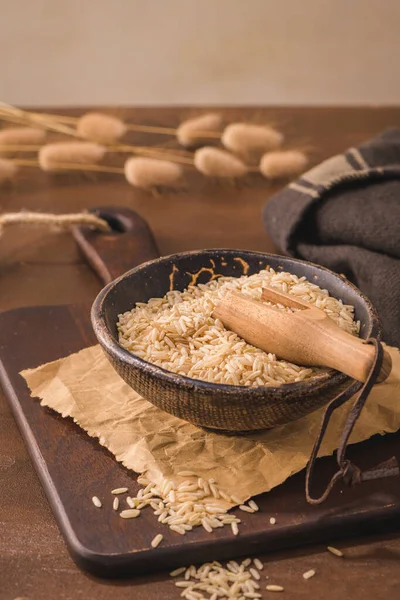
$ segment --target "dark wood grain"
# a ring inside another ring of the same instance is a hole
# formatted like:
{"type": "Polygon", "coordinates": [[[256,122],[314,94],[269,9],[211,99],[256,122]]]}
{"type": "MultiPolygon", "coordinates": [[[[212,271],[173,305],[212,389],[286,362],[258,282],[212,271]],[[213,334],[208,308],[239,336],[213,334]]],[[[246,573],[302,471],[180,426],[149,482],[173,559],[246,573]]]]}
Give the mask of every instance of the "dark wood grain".
{"type": "MultiPolygon", "coordinates": [[[[189,175],[188,193],[166,194],[157,197],[135,190],[116,177],[102,176],[95,179],[72,176],[58,178],[28,170],[12,189],[0,191],[0,206],[3,211],[20,209],[70,211],[102,205],[122,205],[132,207],[145,217],[154,232],[161,254],[206,247],[234,247],[273,252],[273,246],[263,232],[260,209],[270,194],[278,189],[254,176],[250,185],[234,188],[203,181],[198,175],[189,175]]],[[[101,600],[150,599],[171,600],[179,596],[166,575],[143,577],[121,582],[110,582],[93,578],[75,567],[68,554],[7,404],[3,400],[0,404],[0,599],[8,600],[18,596],[47,600],[53,599],[94,598],[101,600]]],[[[400,581],[400,541],[391,525],[393,533],[339,543],[346,553],[345,561],[337,560],[326,552],[323,546],[308,546],[302,549],[268,554],[266,570],[270,580],[285,585],[285,597],[303,599],[324,597],[328,600],[362,597],[377,600],[397,597],[400,581]],[[318,575],[307,583],[300,575],[309,568],[316,568],[318,575]]],[[[67,234],[44,235],[41,231],[5,233],[0,243],[0,309],[6,309],[37,304],[66,304],[92,300],[102,284],[83,260],[72,237],[67,234]]],[[[400,109],[372,108],[223,109],[227,120],[253,118],[275,122],[282,126],[291,145],[305,144],[312,148],[312,162],[316,163],[389,127],[399,125],[400,109]]],[[[136,109],[123,112],[130,122],[172,125],[195,112],[191,109],[136,109]]],[[[146,141],[141,135],[130,139],[139,143],[146,141]]]]}

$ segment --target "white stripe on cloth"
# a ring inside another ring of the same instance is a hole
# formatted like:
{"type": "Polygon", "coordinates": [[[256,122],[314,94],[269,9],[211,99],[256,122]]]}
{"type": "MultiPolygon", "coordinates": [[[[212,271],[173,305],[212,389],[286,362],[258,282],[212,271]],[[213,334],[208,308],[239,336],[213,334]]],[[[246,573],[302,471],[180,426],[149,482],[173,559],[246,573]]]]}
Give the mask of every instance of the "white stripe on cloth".
{"type": "Polygon", "coordinates": [[[308,195],[315,198],[319,197],[319,193],[316,191],[300,184],[295,182],[291,182],[293,183],[290,183],[289,188],[301,193],[304,194],[308,195]]]}
{"type": "Polygon", "coordinates": [[[369,166],[366,162],[361,154],[357,148],[350,148],[348,151],[359,166],[360,168],[365,170],[369,168],[369,166]]]}
{"type": "Polygon", "coordinates": [[[303,175],[302,178],[307,182],[317,186],[322,186],[329,189],[331,182],[340,180],[343,177],[355,172],[355,170],[344,155],[338,155],[326,160],[303,175]]]}

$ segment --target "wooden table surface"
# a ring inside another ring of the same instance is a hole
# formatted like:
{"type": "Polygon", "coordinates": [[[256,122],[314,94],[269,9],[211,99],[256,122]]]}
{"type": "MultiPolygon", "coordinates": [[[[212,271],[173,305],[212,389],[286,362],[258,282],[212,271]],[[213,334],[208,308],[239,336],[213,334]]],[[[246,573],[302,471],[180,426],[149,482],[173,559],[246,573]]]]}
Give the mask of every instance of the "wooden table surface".
{"type": "MultiPolygon", "coordinates": [[[[26,168],[12,187],[0,189],[0,211],[5,212],[24,209],[40,211],[71,212],[95,206],[114,205],[133,207],[150,223],[162,254],[186,250],[211,247],[228,247],[270,251],[274,248],[262,229],[261,210],[268,197],[278,189],[255,175],[247,182],[234,187],[205,180],[195,173],[189,173],[187,191],[156,196],[132,188],[116,175],[65,175],[54,177],[26,168]]],[[[166,573],[122,581],[101,580],[81,572],[74,564],[68,554],[4,396],[0,395],[0,600],[26,597],[30,600],[71,599],[126,600],[172,600],[180,596],[166,573]]],[[[271,580],[285,586],[285,598],[339,600],[358,598],[377,600],[398,597],[400,586],[400,538],[398,529],[363,539],[346,540],[338,544],[345,552],[345,559],[337,559],[319,545],[277,553],[267,553],[262,557],[271,580]],[[302,572],[315,568],[318,574],[309,581],[302,580],[302,572]]],[[[0,310],[38,304],[62,304],[91,300],[100,289],[101,284],[82,259],[69,233],[51,233],[19,229],[6,232],[0,240],[0,310]]],[[[289,145],[307,147],[314,163],[359,143],[387,128],[400,125],[400,108],[314,108],[226,109],[222,111],[227,121],[253,119],[275,123],[285,132],[289,145]]],[[[195,113],[194,109],[147,109],[114,110],[129,122],[173,126],[195,113]]],[[[149,138],[143,135],[130,134],[131,143],[165,143],[165,138],[149,138]]],[[[76,114],[80,112],[59,109],[60,113],[76,114]]]]}

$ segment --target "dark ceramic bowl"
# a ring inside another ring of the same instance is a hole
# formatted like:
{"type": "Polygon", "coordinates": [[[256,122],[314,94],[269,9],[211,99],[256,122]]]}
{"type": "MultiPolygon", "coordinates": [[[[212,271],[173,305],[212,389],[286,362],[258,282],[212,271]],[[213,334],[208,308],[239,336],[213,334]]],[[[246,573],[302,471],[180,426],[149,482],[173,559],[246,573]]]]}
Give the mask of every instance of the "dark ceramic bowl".
{"type": "Polygon", "coordinates": [[[375,309],[364,295],[344,278],[322,267],[295,259],[249,251],[217,249],[181,253],[153,260],[134,268],[109,284],[101,291],[94,302],[91,315],[93,328],[99,342],[117,373],[136,391],[159,408],[178,417],[201,427],[227,432],[249,432],[271,428],[302,417],[326,404],[350,384],[351,378],[334,370],[327,370],[306,381],[281,385],[277,387],[250,387],[216,384],[193,379],[170,372],[135,356],[119,345],[116,325],[119,314],[132,309],[136,302],[146,302],[153,297],[162,297],[171,289],[183,290],[191,283],[206,283],[214,274],[237,277],[254,274],[269,265],[277,271],[283,270],[301,276],[329,291],[331,295],[355,307],[355,316],[361,323],[360,338],[366,338],[380,335],[380,326],[375,309]]]}

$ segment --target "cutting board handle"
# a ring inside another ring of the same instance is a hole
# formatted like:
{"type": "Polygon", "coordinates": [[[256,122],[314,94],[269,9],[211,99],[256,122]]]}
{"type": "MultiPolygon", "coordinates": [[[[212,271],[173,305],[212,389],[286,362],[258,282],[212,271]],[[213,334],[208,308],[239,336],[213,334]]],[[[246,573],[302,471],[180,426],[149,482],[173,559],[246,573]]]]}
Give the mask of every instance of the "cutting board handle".
{"type": "Polygon", "coordinates": [[[95,215],[106,220],[111,228],[111,232],[101,232],[87,227],[81,226],[73,228],[73,234],[76,241],[87,261],[102,281],[106,284],[136,266],[160,256],[152,231],[147,223],[141,216],[131,209],[122,207],[99,207],[89,210],[95,215]]]}

